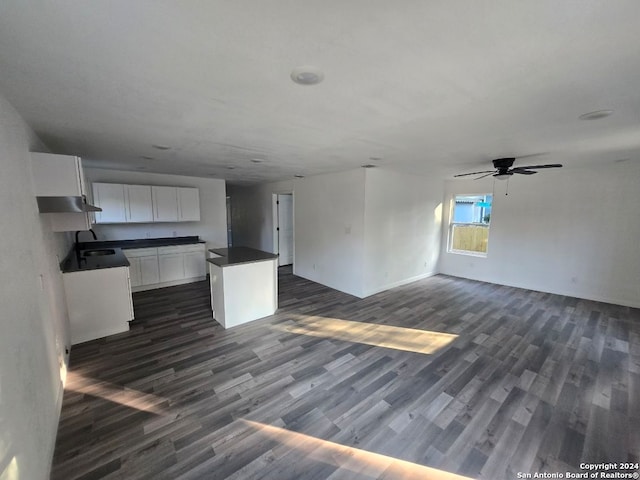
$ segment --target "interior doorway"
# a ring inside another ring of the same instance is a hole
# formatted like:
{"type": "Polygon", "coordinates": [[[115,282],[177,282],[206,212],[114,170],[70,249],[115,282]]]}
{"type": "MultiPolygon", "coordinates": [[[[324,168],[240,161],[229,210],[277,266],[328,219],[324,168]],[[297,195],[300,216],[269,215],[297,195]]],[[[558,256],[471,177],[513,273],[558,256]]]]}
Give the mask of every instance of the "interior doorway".
{"type": "Polygon", "coordinates": [[[274,243],[274,247],[275,253],[279,254],[279,266],[292,265],[294,258],[294,245],[293,222],[293,194],[288,193],[286,194],[273,194],[274,243]]]}

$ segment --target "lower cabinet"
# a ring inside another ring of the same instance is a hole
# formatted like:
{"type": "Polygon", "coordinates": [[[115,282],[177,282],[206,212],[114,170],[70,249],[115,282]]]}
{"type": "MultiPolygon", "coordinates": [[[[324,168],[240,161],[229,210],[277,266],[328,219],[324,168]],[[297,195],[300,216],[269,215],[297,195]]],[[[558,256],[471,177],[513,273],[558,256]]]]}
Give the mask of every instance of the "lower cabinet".
{"type": "Polygon", "coordinates": [[[169,282],[186,278],[185,277],[184,268],[184,254],[180,253],[172,253],[168,254],[159,254],[158,257],[160,277],[160,282],[169,282]]]}
{"type": "Polygon", "coordinates": [[[129,330],[129,323],[133,318],[133,304],[132,304],[129,267],[115,267],[92,270],[73,272],[63,274],[63,281],[70,322],[71,344],[76,344],[129,330]]]}
{"type": "Polygon", "coordinates": [[[192,244],[152,248],[130,249],[123,250],[130,263],[131,275],[131,284],[134,292],[195,281],[203,279],[206,275],[205,244],[192,244]]]}

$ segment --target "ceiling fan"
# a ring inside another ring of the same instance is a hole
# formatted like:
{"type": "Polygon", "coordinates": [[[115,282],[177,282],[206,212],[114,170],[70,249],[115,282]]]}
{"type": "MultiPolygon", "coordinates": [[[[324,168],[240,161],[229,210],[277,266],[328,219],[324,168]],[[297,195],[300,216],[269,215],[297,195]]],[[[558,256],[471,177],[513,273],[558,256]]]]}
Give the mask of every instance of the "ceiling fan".
{"type": "Polygon", "coordinates": [[[480,171],[454,175],[454,177],[460,177],[474,175],[481,175],[474,179],[480,179],[491,175],[497,179],[507,179],[515,173],[516,174],[530,175],[538,173],[536,170],[550,168],[558,168],[562,167],[562,164],[531,165],[512,168],[513,164],[516,159],[515,157],[511,157],[507,158],[493,159],[494,170],[480,171]]]}

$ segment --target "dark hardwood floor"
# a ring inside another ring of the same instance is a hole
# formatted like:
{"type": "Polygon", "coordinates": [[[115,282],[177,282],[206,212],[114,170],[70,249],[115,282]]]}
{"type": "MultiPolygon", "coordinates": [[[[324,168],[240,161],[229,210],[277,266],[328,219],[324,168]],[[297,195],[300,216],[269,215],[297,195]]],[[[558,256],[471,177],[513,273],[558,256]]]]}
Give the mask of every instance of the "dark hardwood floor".
{"type": "Polygon", "coordinates": [[[361,300],[292,275],[290,269],[281,269],[279,307],[277,315],[225,331],[212,319],[207,282],[134,294],[136,321],[131,331],[73,347],[52,469],[52,479],[339,479],[454,478],[431,476],[441,470],[479,479],[516,479],[518,472],[580,472],[579,463],[640,461],[640,310],[438,275],[361,300]]]}

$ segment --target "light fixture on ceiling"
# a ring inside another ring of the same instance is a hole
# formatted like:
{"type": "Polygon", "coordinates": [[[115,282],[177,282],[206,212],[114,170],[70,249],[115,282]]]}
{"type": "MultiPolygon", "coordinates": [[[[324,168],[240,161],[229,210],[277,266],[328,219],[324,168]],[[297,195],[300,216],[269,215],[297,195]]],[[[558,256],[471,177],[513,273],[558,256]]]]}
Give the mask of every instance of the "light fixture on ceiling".
{"type": "Polygon", "coordinates": [[[253,163],[260,164],[258,163],[263,163],[264,160],[262,159],[256,158],[252,158],[251,161],[253,163]]]}
{"type": "Polygon", "coordinates": [[[151,156],[141,155],[139,158],[146,160],[154,160],[154,157],[151,156]]]}
{"type": "Polygon", "coordinates": [[[381,161],[382,159],[382,157],[375,156],[372,156],[368,158],[370,159],[368,160],[375,161],[373,162],[377,161],[381,161]]]}
{"type": "Polygon", "coordinates": [[[158,144],[153,144],[152,147],[158,150],[164,150],[162,151],[169,150],[172,148],[169,146],[158,144]]]}
{"type": "Polygon", "coordinates": [[[614,163],[624,163],[629,161],[631,159],[629,158],[622,158],[614,160],[614,163]]]}
{"type": "Polygon", "coordinates": [[[226,168],[229,170],[234,170],[235,168],[235,166],[227,166],[226,168]]]}
{"type": "Polygon", "coordinates": [[[293,69],[290,75],[291,79],[296,83],[302,85],[315,85],[323,81],[324,77],[324,74],[319,68],[311,66],[301,66],[293,69]]]}
{"type": "Polygon", "coordinates": [[[495,177],[493,178],[500,180],[505,180],[510,178],[511,174],[497,174],[492,176],[495,177]]]}
{"type": "Polygon", "coordinates": [[[371,164],[365,164],[360,167],[364,168],[375,168],[378,166],[371,164]]]}
{"type": "Polygon", "coordinates": [[[581,120],[595,120],[605,118],[613,114],[613,110],[599,110],[597,111],[590,112],[580,115],[579,118],[581,120]]]}
{"type": "Polygon", "coordinates": [[[294,177],[295,178],[304,178],[304,175],[299,174],[295,174],[294,177]]]}

